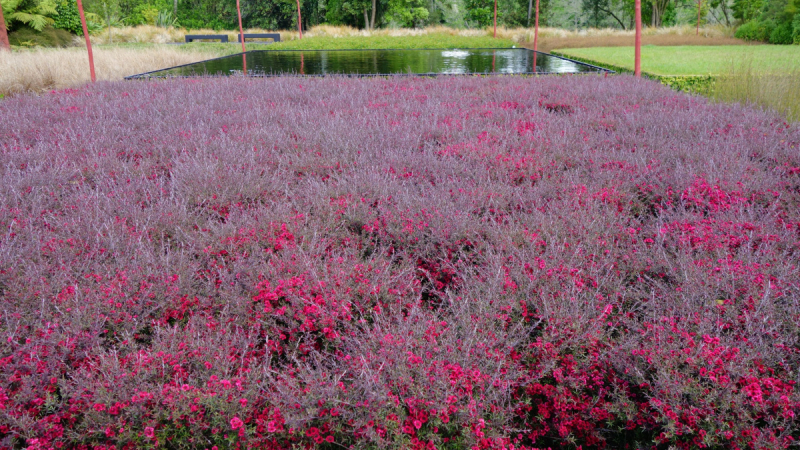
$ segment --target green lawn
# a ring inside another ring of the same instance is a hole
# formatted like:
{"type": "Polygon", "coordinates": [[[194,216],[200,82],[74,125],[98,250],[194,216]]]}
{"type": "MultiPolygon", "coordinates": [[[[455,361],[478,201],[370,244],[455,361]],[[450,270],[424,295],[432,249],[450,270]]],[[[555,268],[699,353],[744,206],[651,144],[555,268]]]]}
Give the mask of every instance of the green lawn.
{"type": "MultiPolygon", "coordinates": [[[[312,50],[335,49],[395,49],[426,48],[506,48],[515,45],[513,41],[506,39],[493,38],[489,36],[478,36],[474,37],[456,36],[444,33],[433,33],[419,36],[369,36],[331,37],[327,36],[307,37],[300,40],[285,41],[273,44],[247,43],[247,50],[312,50]]],[[[216,51],[225,54],[241,52],[241,46],[237,44],[203,43],[182,44],[181,49],[199,49],[216,51]]]]}
{"type": "MultiPolygon", "coordinates": [[[[744,64],[750,64],[759,71],[775,73],[800,69],[800,46],[757,45],[752,46],[642,46],[642,71],[656,75],[716,75],[728,73],[734,68],[740,67],[744,64]]],[[[596,48],[560,49],[556,53],[596,62],[600,65],[607,64],[634,70],[634,47],[598,47],[596,48]]]]}

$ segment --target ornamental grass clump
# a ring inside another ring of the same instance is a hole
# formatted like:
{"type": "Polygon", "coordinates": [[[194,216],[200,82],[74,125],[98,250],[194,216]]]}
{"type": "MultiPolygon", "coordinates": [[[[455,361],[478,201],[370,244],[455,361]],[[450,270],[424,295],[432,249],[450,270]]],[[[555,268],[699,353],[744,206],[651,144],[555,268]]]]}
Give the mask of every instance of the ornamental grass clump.
{"type": "Polygon", "coordinates": [[[800,317],[800,129],[771,114],[737,105],[715,104],[628,76],[582,77],[340,78],[204,79],[107,83],[37,96],[22,95],[0,101],[0,298],[0,445],[11,448],[393,448],[397,449],[672,448],[790,449],[798,440],[800,317]]]}

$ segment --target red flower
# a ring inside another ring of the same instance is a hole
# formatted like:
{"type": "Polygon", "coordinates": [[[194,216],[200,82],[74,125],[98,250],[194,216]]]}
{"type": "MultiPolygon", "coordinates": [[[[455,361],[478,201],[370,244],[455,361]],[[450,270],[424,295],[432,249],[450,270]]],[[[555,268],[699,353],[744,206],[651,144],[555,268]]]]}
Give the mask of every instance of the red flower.
{"type": "Polygon", "coordinates": [[[239,417],[235,416],[230,420],[230,424],[232,428],[232,429],[236,430],[243,426],[243,422],[239,417]]]}

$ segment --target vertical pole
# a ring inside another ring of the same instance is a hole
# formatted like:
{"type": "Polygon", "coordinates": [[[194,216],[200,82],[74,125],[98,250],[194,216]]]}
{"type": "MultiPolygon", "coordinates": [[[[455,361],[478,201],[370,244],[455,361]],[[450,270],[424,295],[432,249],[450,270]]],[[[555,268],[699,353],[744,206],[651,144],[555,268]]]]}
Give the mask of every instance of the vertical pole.
{"type": "Polygon", "coordinates": [[[635,19],[636,23],[635,40],[635,54],[634,75],[637,77],[641,77],[641,41],[642,29],[641,6],[641,0],[635,0],[635,19]]]}
{"type": "Polygon", "coordinates": [[[696,30],[696,35],[699,36],[699,28],[701,17],[701,10],[702,0],[698,0],[698,12],[696,30]]]}
{"type": "Polygon", "coordinates": [[[494,30],[493,37],[496,38],[497,26],[497,0],[495,0],[494,5],[494,30]]]}
{"type": "Polygon", "coordinates": [[[77,4],[87,48],[90,68],[91,81],[96,83],[95,67],[94,65],[92,48],[85,17],[84,11],[81,0],[77,0],[77,4]]]}
{"type": "Polygon", "coordinates": [[[539,20],[539,0],[536,0],[535,7],[535,23],[534,44],[534,51],[538,51],[538,42],[539,20]]]}
{"type": "Polygon", "coordinates": [[[302,21],[301,17],[300,0],[296,0],[297,4],[298,19],[298,23],[299,39],[302,39],[302,21]]]}
{"type": "Polygon", "coordinates": [[[2,5],[0,3],[0,50],[5,50],[10,51],[10,44],[8,38],[7,31],[4,18],[2,9],[2,5]]]}
{"type": "Polygon", "coordinates": [[[534,44],[534,72],[536,72],[536,62],[538,47],[538,41],[539,19],[539,0],[536,0],[535,7],[535,21],[534,44]]]}
{"type": "Polygon", "coordinates": [[[240,30],[239,39],[241,43],[243,56],[243,72],[246,76],[247,71],[246,64],[246,56],[243,54],[246,53],[245,41],[245,37],[243,31],[242,20],[240,8],[240,1],[236,0],[239,28],[240,30]]]}

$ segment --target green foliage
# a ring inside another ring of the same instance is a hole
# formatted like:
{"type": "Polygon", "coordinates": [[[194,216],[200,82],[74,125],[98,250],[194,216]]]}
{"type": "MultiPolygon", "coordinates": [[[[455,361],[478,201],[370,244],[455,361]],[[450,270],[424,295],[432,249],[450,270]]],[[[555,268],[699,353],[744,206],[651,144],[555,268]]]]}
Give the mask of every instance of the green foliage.
{"type": "Polygon", "coordinates": [[[790,44],[795,42],[798,19],[800,8],[800,0],[736,0],[734,7],[735,16],[746,22],[736,30],[736,36],[743,39],[767,42],[774,44],[790,44]]]}
{"type": "Polygon", "coordinates": [[[40,31],[27,26],[23,26],[9,34],[9,41],[11,45],[23,47],[67,47],[72,44],[73,36],[67,30],[56,29],[52,27],[45,27],[40,31]]]}
{"type": "Polygon", "coordinates": [[[155,21],[159,13],[159,9],[151,4],[149,3],[144,3],[136,6],[133,10],[132,14],[127,18],[127,23],[130,25],[140,25],[144,24],[151,25],[155,25],[155,21]]]}
{"type": "Polygon", "coordinates": [[[796,14],[794,17],[793,23],[793,43],[796,44],[800,44],[800,14],[796,14]]]}
{"type": "Polygon", "coordinates": [[[62,0],[57,6],[57,15],[54,19],[53,27],[59,29],[67,31],[73,34],[82,34],[82,28],[76,1],[62,0]]]}
{"type": "Polygon", "coordinates": [[[38,31],[42,31],[45,27],[54,23],[53,16],[58,15],[57,6],[54,0],[0,0],[6,21],[10,23],[10,29],[15,29],[15,22],[26,25],[38,31]]]}
{"type": "Polygon", "coordinates": [[[455,28],[463,28],[465,25],[465,11],[464,0],[429,0],[428,10],[429,14],[428,24],[440,24],[455,28]]]}
{"type": "MultiPolygon", "coordinates": [[[[235,0],[223,0],[219,1],[205,0],[182,0],[179,2],[177,19],[182,26],[189,28],[211,28],[217,30],[225,29],[232,30],[238,27],[235,0]]],[[[248,6],[254,6],[255,1],[243,1],[241,5],[244,21],[253,16],[252,8],[248,10],[248,6]]],[[[267,7],[259,10],[256,4],[256,10],[263,11],[270,16],[275,12],[267,7]]],[[[262,3],[266,5],[282,0],[266,0],[262,3]]],[[[127,2],[136,0],[119,0],[127,2]]],[[[161,10],[168,8],[162,6],[161,10]]]]}
{"type": "Polygon", "coordinates": [[[793,44],[793,31],[791,22],[784,22],[774,28],[770,34],[769,41],[771,44],[784,45],[793,44]]]}
{"type": "Polygon", "coordinates": [[[406,27],[419,27],[424,26],[429,16],[429,12],[425,4],[425,0],[389,0],[388,10],[385,15],[385,21],[393,26],[406,27]]]}
{"type": "Polygon", "coordinates": [[[491,25],[493,22],[493,0],[465,0],[465,7],[467,8],[466,19],[472,26],[479,27],[485,27],[491,25]]]}
{"type": "Polygon", "coordinates": [[[167,10],[159,11],[159,12],[155,19],[155,26],[165,28],[171,27],[175,27],[179,26],[177,18],[173,17],[172,12],[167,10]]]}
{"type": "Polygon", "coordinates": [[[764,0],[734,0],[733,5],[733,13],[734,17],[743,21],[744,22],[749,22],[759,17],[763,6],[764,0]]]}
{"type": "Polygon", "coordinates": [[[717,77],[710,75],[690,75],[688,76],[651,76],[655,79],[667,86],[675,90],[689,93],[700,94],[706,94],[712,90],[717,77]]]}
{"type": "Polygon", "coordinates": [[[757,20],[753,20],[744,24],[738,28],[735,33],[735,37],[741,39],[751,41],[767,41],[769,38],[775,26],[774,22],[768,21],[762,22],[757,20]]]}

